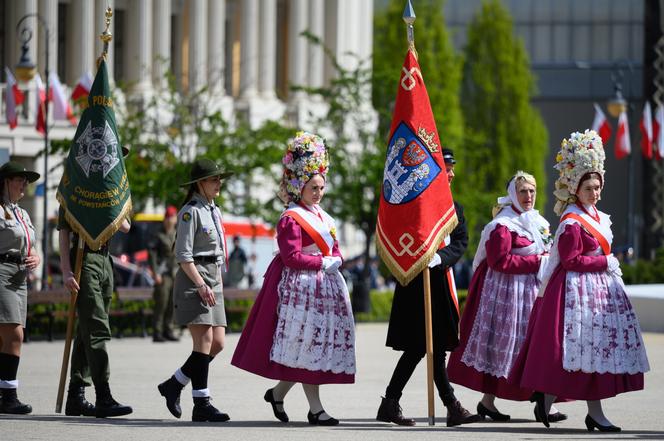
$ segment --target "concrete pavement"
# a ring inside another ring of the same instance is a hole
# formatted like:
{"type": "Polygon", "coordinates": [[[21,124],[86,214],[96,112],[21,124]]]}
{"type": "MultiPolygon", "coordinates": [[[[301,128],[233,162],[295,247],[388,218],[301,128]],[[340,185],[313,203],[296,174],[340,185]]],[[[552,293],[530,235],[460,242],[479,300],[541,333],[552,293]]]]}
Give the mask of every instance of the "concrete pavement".
{"type": "MultiPolygon", "coordinates": [[[[405,415],[417,418],[418,425],[408,428],[376,422],[375,417],[377,408],[399,354],[385,347],[384,342],[387,328],[385,324],[360,324],[357,328],[357,351],[358,371],[355,385],[331,385],[321,387],[322,399],[328,413],[340,419],[341,425],[330,428],[308,426],[306,422],[307,404],[301,387],[296,386],[286,398],[285,407],[292,422],[283,425],[273,417],[270,407],[261,397],[275,382],[245,372],[230,365],[229,361],[240,334],[229,334],[225,351],[211,364],[209,385],[215,406],[230,414],[231,422],[222,424],[191,423],[190,386],[182,394],[183,417],[179,421],[169,414],[155,386],[182,364],[192,348],[188,336],[178,343],[155,344],[149,339],[136,338],[114,339],[110,345],[112,369],[111,388],[117,401],[134,406],[134,413],[126,418],[101,419],[65,416],[54,412],[63,342],[32,342],[24,346],[19,373],[19,398],[33,406],[33,414],[26,416],[0,415],[0,440],[122,440],[161,441],[174,439],[209,440],[388,440],[476,440],[580,439],[664,439],[664,334],[650,333],[644,336],[652,370],[646,376],[646,390],[622,395],[604,401],[604,410],[613,423],[624,428],[621,434],[588,434],[583,422],[586,412],[585,402],[562,403],[558,408],[571,417],[566,421],[554,424],[548,429],[533,420],[533,404],[497,400],[498,409],[513,416],[509,423],[486,422],[451,428],[445,427],[445,409],[438,398],[436,402],[436,426],[428,427],[425,381],[425,362],[421,363],[407,387],[401,400],[405,415]]],[[[465,407],[474,410],[481,394],[458,386],[455,392],[465,407]]],[[[94,392],[88,388],[87,398],[94,402],[94,392]]]]}

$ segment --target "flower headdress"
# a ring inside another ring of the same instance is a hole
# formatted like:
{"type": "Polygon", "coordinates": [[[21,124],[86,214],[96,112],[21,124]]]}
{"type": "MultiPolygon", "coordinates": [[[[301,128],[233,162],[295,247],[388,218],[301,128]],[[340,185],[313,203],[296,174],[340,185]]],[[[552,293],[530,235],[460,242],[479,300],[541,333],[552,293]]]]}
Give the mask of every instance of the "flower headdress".
{"type": "Polygon", "coordinates": [[[289,141],[286,151],[282,161],[284,167],[281,185],[280,194],[281,199],[287,202],[293,201],[296,202],[300,200],[302,190],[305,185],[312,176],[319,174],[325,177],[328,171],[329,163],[329,159],[324,140],[320,136],[306,132],[301,131],[296,133],[295,138],[289,141]]]}
{"type": "Polygon", "coordinates": [[[597,173],[601,178],[603,186],[605,154],[601,138],[594,130],[587,130],[583,133],[577,132],[572,133],[569,138],[562,141],[561,148],[556,157],[556,163],[554,167],[559,171],[559,176],[555,183],[554,197],[558,198],[553,210],[556,214],[561,215],[569,203],[576,203],[576,191],[582,177],[589,173],[597,173]]]}

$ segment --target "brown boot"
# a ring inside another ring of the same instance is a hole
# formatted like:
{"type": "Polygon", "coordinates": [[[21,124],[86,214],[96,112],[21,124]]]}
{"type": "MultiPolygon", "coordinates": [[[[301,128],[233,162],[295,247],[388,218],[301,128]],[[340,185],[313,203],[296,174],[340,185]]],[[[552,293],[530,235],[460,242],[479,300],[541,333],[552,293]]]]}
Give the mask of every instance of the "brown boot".
{"type": "Polygon", "coordinates": [[[446,406],[447,408],[447,417],[446,421],[447,427],[458,426],[456,425],[467,424],[472,423],[480,421],[480,416],[476,414],[471,414],[469,411],[462,407],[461,403],[457,399],[451,404],[446,406]]]}
{"type": "Polygon", "coordinates": [[[402,414],[402,410],[397,399],[383,398],[382,399],[377,415],[376,420],[384,422],[390,422],[404,426],[415,426],[415,420],[409,418],[405,418],[402,414]]]}

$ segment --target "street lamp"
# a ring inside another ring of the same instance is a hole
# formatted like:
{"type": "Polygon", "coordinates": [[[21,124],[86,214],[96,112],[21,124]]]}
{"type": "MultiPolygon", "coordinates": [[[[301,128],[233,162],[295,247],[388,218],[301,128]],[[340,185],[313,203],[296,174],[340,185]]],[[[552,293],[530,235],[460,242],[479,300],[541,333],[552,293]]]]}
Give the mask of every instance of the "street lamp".
{"type": "MultiPolygon", "coordinates": [[[[633,248],[635,257],[638,257],[638,251],[637,242],[634,236],[635,231],[634,224],[634,196],[635,178],[634,174],[635,161],[634,157],[636,153],[631,149],[628,160],[628,194],[626,236],[628,247],[633,248]]],[[[611,79],[614,86],[614,95],[611,100],[607,103],[607,110],[609,114],[615,118],[619,118],[622,113],[627,113],[627,124],[629,130],[630,120],[630,115],[632,106],[624,97],[622,91],[622,81],[624,74],[622,70],[618,70],[617,74],[611,74],[611,79]]],[[[631,80],[632,67],[628,65],[630,72],[630,78],[631,80]]],[[[625,254],[627,256],[630,250],[628,249],[625,254]]],[[[631,138],[630,130],[627,131],[631,138]]]]}
{"type": "Polygon", "coordinates": [[[43,206],[43,227],[42,248],[43,252],[42,277],[42,291],[46,287],[48,280],[48,247],[49,243],[48,206],[48,155],[49,149],[48,126],[49,69],[49,52],[50,30],[45,19],[36,13],[31,13],[23,16],[17,23],[16,30],[21,46],[21,57],[18,64],[15,67],[16,77],[25,82],[31,81],[34,77],[36,73],[36,65],[30,60],[28,48],[28,44],[32,38],[33,32],[28,25],[23,23],[30,17],[35,17],[44,30],[45,38],[45,74],[46,78],[45,85],[46,101],[44,111],[44,118],[46,123],[44,129],[44,183],[43,206]]]}

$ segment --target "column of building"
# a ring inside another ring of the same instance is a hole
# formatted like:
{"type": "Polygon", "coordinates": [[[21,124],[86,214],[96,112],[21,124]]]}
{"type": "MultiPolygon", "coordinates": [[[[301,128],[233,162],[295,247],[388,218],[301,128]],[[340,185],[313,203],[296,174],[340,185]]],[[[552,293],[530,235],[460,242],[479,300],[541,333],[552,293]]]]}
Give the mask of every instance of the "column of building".
{"type": "Polygon", "coordinates": [[[154,0],[153,7],[153,24],[152,47],[152,81],[155,89],[165,89],[167,81],[166,76],[172,63],[171,59],[171,24],[172,4],[172,0],[154,0]]]}

